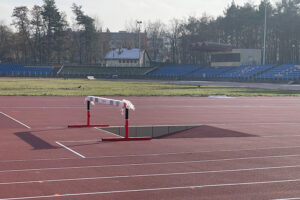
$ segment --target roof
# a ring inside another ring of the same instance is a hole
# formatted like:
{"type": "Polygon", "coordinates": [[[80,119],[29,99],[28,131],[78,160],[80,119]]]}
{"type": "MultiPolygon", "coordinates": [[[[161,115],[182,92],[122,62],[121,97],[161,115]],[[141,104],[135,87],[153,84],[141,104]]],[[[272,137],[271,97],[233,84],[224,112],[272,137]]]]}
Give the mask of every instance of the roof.
{"type": "Polygon", "coordinates": [[[136,48],[131,49],[121,48],[123,49],[118,49],[112,50],[107,53],[105,57],[105,59],[110,59],[108,60],[114,59],[118,60],[119,59],[138,59],[143,55],[144,51],[136,48]]]}

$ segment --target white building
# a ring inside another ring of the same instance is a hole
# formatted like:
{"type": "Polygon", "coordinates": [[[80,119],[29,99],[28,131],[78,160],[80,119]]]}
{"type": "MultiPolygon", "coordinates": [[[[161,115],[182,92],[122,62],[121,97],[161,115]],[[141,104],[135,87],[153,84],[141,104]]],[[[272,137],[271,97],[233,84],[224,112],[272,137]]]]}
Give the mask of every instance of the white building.
{"type": "Polygon", "coordinates": [[[115,49],[110,51],[106,54],[105,59],[106,67],[150,67],[150,58],[147,52],[144,50],[139,49],[135,48],[131,49],[122,48],[120,49],[115,49]]]}

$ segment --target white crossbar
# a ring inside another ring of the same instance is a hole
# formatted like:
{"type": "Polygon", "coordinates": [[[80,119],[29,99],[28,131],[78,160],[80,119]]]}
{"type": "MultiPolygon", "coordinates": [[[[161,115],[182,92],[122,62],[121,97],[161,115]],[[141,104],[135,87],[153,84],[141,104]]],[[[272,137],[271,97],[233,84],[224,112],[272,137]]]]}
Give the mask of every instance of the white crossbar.
{"type": "Polygon", "coordinates": [[[126,108],[128,109],[135,110],[135,108],[133,104],[128,100],[122,99],[124,100],[117,100],[105,98],[101,97],[89,96],[85,98],[86,101],[90,101],[93,102],[106,104],[122,108],[126,108]]]}

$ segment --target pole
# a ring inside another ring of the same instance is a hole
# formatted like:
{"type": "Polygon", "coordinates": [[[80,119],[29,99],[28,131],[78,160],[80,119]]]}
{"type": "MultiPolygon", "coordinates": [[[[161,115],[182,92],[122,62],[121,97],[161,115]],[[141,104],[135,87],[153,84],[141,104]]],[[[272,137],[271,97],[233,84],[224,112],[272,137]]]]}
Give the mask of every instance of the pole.
{"type": "Polygon", "coordinates": [[[125,138],[128,139],[129,137],[129,110],[127,107],[125,110],[125,138]]]}
{"type": "Polygon", "coordinates": [[[265,65],[266,55],[266,38],[267,24],[267,9],[266,0],[264,2],[265,8],[265,12],[264,27],[264,42],[263,57],[263,65],[265,65]]]}
{"type": "Polygon", "coordinates": [[[87,101],[87,126],[91,125],[90,124],[90,101],[87,101]]]}
{"type": "Polygon", "coordinates": [[[140,44],[140,27],[142,23],[142,21],[137,21],[138,27],[139,25],[138,30],[138,44],[139,58],[139,67],[141,67],[140,58],[140,47],[141,49],[140,44]]]}

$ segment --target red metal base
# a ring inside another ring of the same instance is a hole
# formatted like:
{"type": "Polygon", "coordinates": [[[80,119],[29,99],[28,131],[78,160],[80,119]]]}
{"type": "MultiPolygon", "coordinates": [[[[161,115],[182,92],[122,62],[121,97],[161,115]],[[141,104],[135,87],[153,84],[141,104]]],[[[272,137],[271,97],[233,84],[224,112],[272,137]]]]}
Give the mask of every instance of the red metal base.
{"type": "Polygon", "coordinates": [[[128,138],[102,138],[102,141],[133,141],[146,140],[150,140],[153,138],[149,137],[132,137],[128,138]]]}
{"type": "Polygon", "coordinates": [[[80,128],[95,127],[108,127],[110,126],[105,124],[103,125],[68,125],[68,128],[80,128]]]}

